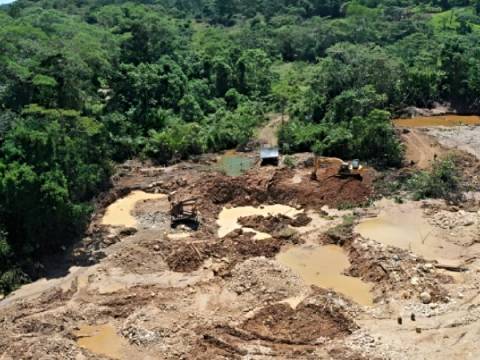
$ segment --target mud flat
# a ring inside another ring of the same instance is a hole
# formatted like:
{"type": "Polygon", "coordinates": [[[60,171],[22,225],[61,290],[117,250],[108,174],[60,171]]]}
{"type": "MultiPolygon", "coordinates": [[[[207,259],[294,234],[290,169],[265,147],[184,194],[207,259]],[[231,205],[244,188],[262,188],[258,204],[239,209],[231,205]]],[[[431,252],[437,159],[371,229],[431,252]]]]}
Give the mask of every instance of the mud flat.
{"type": "Polygon", "coordinates": [[[320,246],[316,245],[305,245],[303,246],[293,247],[281,253],[277,257],[277,261],[290,268],[296,273],[308,284],[327,289],[332,289],[350,298],[357,303],[364,305],[372,305],[373,299],[370,291],[371,285],[363,282],[361,279],[347,276],[342,274],[350,265],[347,255],[341,247],[333,245],[320,246]]]}

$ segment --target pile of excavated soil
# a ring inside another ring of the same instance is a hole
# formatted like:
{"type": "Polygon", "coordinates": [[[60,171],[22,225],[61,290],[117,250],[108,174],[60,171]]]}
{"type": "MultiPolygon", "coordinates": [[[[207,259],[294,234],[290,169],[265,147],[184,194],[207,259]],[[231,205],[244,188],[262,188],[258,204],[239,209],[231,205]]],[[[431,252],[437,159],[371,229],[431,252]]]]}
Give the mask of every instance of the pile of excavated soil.
{"type": "Polygon", "coordinates": [[[255,233],[245,233],[241,230],[236,230],[225,237],[211,242],[206,241],[193,244],[185,242],[177,242],[177,245],[171,249],[165,259],[171,270],[179,272],[189,272],[197,270],[203,263],[206,260],[210,258],[224,258],[227,260],[225,264],[227,269],[232,267],[237,263],[249,258],[263,256],[269,258],[274,257],[280,250],[282,245],[287,241],[274,238],[259,240],[253,239],[255,233]]]}
{"type": "Polygon", "coordinates": [[[381,298],[388,297],[392,298],[397,294],[401,294],[401,297],[405,299],[417,298],[422,292],[428,292],[431,296],[433,302],[441,302],[448,301],[448,295],[443,285],[450,283],[454,280],[450,276],[439,273],[435,270],[433,265],[420,258],[415,257],[407,251],[385,246],[371,241],[365,242],[358,239],[347,246],[348,248],[351,265],[348,271],[348,275],[356,277],[360,277],[365,281],[374,283],[374,292],[381,298]]]}
{"type": "Polygon", "coordinates": [[[346,316],[344,309],[333,306],[326,295],[319,300],[303,302],[294,309],[289,304],[275,304],[270,306],[264,307],[242,325],[243,329],[258,338],[264,340],[289,344],[295,344],[302,345],[320,343],[324,341],[322,338],[336,338],[348,335],[357,328],[354,322],[346,316]]]}
{"type": "Polygon", "coordinates": [[[270,234],[275,237],[284,237],[285,234],[290,234],[287,229],[288,229],[289,225],[295,227],[303,227],[308,225],[313,220],[304,213],[301,213],[293,218],[280,214],[275,216],[271,215],[265,216],[260,215],[246,216],[238,219],[238,223],[244,227],[253,229],[260,232],[270,234]]]}
{"type": "Polygon", "coordinates": [[[270,303],[301,295],[305,285],[303,281],[287,267],[280,264],[274,260],[263,257],[257,257],[245,261],[236,265],[232,270],[227,282],[226,287],[240,296],[247,303],[252,301],[252,304],[265,302],[270,303]]]}
{"type": "Polygon", "coordinates": [[[197,347],[204,356],[200,359],[217,358],[234,358],[254,354],[262,358],[268,358],[277,357],[281,358],[322,359],[332,358],[339,359],[366,359],[354,352],[337,347],[333,342],[343,339],[359,328],[353,320],[356,307],[341,299],[335,299],[326,291],[319,289],[314,289],[313,294],[305,299],[294,310],[290,305],[282,303],[267,304],[255,310],[242,321],[233,321],[211,328],[203,329],[203,337],[199,341],[197,347]]]}
{"type": "Polygon", "coordinates": [[[231,203],[237,206],[250,205],[256,205],[270,202],[286,204],[297,204],[307,208],[320,208],[325,205],[332,207],[360,205],[365,202],[372,194],[372,187],[374,176],[373,171],[365,170],[362,180],[351,177],[342,178],[336,176],[338,168],[332,164],[332,168],[317,174],[317,180],[311,180],[311,169],[277,169],[271,174],[258,174],[250,173],[240,178],[215,177],[206,184],[206,192],[214,204],[222,204],[231,203]],[[291,181],[296,175],[301,181],[291,181]]]}

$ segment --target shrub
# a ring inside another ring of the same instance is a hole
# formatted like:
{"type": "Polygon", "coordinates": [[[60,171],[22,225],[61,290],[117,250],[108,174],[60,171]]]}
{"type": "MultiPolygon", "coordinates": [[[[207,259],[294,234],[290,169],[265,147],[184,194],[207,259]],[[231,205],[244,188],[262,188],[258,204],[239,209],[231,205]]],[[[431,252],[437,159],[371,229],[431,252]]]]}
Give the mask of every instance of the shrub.
{"type": "Polygon", "coordinates": [[[426,171],[419,172],[410,179],[407,184],[408,188],[413,191],[414,198],[417,200],[428,198],[441,198],[455,202],[461,200],[462,196],[462,192],[459,173],[455,163],[451,157],[446,159],[437,161],[433,164],[432,170],[428,172],[426,171]]]}

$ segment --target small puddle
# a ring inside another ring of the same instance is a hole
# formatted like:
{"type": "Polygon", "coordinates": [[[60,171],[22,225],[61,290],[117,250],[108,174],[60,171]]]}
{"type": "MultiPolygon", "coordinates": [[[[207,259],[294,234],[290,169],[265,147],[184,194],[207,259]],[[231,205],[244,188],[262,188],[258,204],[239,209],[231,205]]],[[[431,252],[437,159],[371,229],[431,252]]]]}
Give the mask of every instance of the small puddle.
{"type": "Polygon", "coordinates": [[[77,343],[79,346],[88,350],[95,354],[107,356],[113,359],[123,359],[125,354],[124,349],[126,345],[126,340],[119,335],[117,333],[114,327],[109,324],[105,324],[105,325],[81,326],[79,330],[75,332],[75,336],[77,336],[77,343]]]}
{"type": "Polygon", "coordinates": [[[480,125],[480,116],[476,116],[474,115],[470,116],[452,115],[444,115],[442,116],[421,116],[412,118],[404,119],[395,119],[394,122],[395,125],[401,127],[420,127],[443,126],[449,126],[447,127],[466,125],[480,125]]]}
{"type": "Polygon", "coordinates": [[[240,155],[234,151],[228,151],[223,155],[221,156],[218,162],[218,165],[221,171],[222,171],[228,176],[239,176],[248,170],[252,168],[255,162],[253,159],[240,155]]]}
{"type": "Polygon", "coordinates": [[[159,194],[147,193],[143,191],[133,191],[127,196],[116,201],[108,207],[102,220],[102,224],[112,226],[137,227],[137,222],[132,213],[138,201],[149,200],[163,199],[168,196],[164,194],[159,194]]]}
{"type": "Polygon", "coordinates": [[[255,239],[258,240],[266,239],[271,237],[269,234],[263,233],[250,228],[241,227],[243,226],[237,222],[240,217],[255,216],[261,215],[265,217],[269,215],[275,216],[278,215],[284,215],[289,217],[293,217],[304,211],[302,210],[298,210],[289,206],[278,204],[274,205],[267,205],[260,207],[247,206],[231,208],[223,208],[218,217],[217,224],[219,225],[218,236],[223,237],[234,230],[242,228],[244,230],[255,233],[255,239]]]}
{"type": "Polygon", "coordinates": [[[350,298],[357,303],[364,305],[373,305],[373,298],[371,292],[372,285],[364,282],[361,279],[347,276],[341,273],[351,266],[347,256],[341,247],[334,245],[321,246],[317,245],[306,245],[291,248],[277,255],[277,261],[282,264],[287,266],[300,276],[307,284],[314,285],[324,288],[330,288],[350,298]]]}

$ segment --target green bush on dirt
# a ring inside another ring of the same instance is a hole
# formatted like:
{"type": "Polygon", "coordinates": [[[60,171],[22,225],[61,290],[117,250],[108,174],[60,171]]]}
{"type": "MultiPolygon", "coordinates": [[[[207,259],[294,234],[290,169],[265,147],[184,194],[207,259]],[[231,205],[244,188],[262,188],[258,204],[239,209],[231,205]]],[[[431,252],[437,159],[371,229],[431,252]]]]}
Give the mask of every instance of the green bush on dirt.
{"type": "Polygon", "coordinates": [[[292,156],[286,155],[284,158],[283,162],[286,167],[290,168],[294,168],[295,166],[295,161],[292,156]]]}
{"type": "Polygon", "coordinates": [[[434,163],[431,171],[423,171],[416,174],[407,182],[407,186],[413,193],[414,199],[418,200],[428,198],[442,198],[452,202],[456,202],[460,200],[462,196],[462,193],[460,177],[458,169],[453,158],[448,158],[443,160],[438,160],[434,163]]]}

